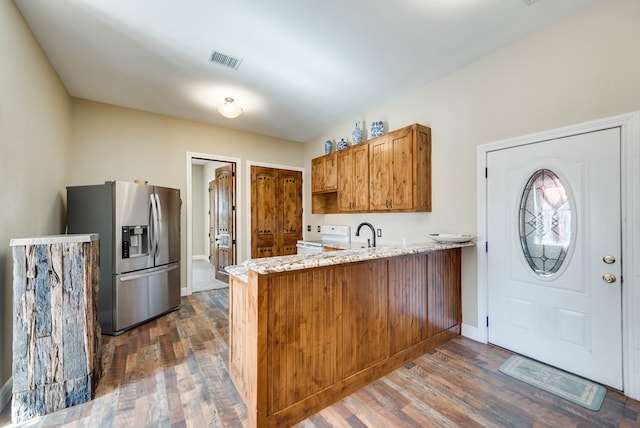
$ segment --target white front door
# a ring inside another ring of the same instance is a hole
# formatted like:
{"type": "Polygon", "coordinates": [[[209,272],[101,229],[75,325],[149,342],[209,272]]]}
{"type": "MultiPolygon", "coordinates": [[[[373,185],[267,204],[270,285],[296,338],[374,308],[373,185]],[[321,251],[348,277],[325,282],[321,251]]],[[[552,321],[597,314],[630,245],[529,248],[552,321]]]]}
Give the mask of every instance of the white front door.
{"type": "Polygon", "coordinates": [[[620,127],[489,152],[487,156],[487,234],[488,322],[489,342],[516,352],[618,389],[622,389],[621,267],[620,154],[620,127]]]}

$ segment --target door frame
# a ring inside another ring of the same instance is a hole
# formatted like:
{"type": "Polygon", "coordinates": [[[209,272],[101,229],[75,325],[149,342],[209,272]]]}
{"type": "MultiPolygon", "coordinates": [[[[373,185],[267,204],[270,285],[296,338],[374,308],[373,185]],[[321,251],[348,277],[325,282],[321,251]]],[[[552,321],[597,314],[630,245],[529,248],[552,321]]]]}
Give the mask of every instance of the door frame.
{"type": "MultiPolygon", "coordinates": [[[[192,244],[193,238],[192,203],[192,161],[195,159],[203,159],[209,161],[218,161],[222,162],[235,163],[236,167],[236,178],[241,177],[241,159],[232,157],[193,152],[186,152],[186,208],[185,212],[186,230],[186,259],[183,264],[186,268],[186,288],[181,288],[181,296],[192,295],[192,261],[193,253],[192,244]]],[[[242,212],[241,184],[236,179],[236,224],[236,238],[238,243],[241,242],[242,232],[238,216],[242,212]]],[[[240,249],[238,245],[236,248],[236,263],[239,258],[240,249]]]]}
{"type": "Polygon", "coordinates": [[[622,233],[622,340],[623,376],[624,394],[634,399],[640,399],[640,313],[632,309],[640,307],[640,244],[636,244],[640,239],[640,197],[634,197],[633,188],[640,189],[640,111],[625,114],[499,141],[477,146],[477,315],[477,328],[470,327],[466,329],[465,335],[483,343],[488,343],[488,290],[487,267],[488,259],[486,254],[487,238],[487,193],[485,173],[488,153],[492,151],[561,138],[573,135],[617,127],[621,127],[621,199],[622,233]]]}
{"type": "MultiPolygon", "coordinates": [[[[247,216],[247,222],[248,230],[251,231],[251,214],[250,210],[251,204],[251,167],[254,166],[295,171],[298,171],[302,173],[303,184],[302,199],[302,208],[303,206],[302,218],[303,228],[305,223],[305,212],[304,208],[306,205],[306,193],[304,190],[304,186],[305,168],[294,166],[253,161],[247,160],[246,175],[247,191],[245,196],[247,205],[249,209],[247,216]]],[[[250,258],[251,252],[251,234],[249,231],[246,238],[247,257],[250,258]]],[[[238,242],[240,242],[240,237],[238,236],[238,242]]],[[[235,173],[239,176],[239,172],[235,173]]],[[[238,195],[237,199],[239,199],[238,195]]]]}

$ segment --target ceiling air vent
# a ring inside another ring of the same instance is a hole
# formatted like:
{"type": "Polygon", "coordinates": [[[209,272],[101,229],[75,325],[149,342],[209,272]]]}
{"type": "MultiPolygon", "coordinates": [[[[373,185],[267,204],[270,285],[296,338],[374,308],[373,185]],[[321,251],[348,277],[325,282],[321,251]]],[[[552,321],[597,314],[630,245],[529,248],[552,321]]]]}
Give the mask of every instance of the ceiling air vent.
{"type": "Polygon", "coordinates": [[[529,6],[535,2],[539,0],[524,0],[522,1],[526,4],[525,5],[529,6]]]}
{"type": "Polygon", "coordinates": [[[216,63],[225,67],[231,68],[237,71],[242,61],[242,59],[217,51],[212,51],[209,58],[209,62],[216,63]]]}

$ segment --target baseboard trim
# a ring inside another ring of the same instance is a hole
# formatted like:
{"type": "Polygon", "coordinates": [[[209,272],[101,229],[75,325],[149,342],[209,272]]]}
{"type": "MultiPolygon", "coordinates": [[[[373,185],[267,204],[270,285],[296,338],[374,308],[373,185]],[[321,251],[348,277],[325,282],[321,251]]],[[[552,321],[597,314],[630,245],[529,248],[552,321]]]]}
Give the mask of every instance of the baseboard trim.
{"type": "Polygon", "coordinates": [[[483,341],[480,333],[480,330],[476,327],[475,327],[462,323],[461,335],[465,337],[481,343],[485,343],[487,342],[483,341]]]}
{"type": "Polygon", "coordinates": [[[12,377],[10,377],[0,390],[0,413],[11,403],[12,391],[12,377]]]}

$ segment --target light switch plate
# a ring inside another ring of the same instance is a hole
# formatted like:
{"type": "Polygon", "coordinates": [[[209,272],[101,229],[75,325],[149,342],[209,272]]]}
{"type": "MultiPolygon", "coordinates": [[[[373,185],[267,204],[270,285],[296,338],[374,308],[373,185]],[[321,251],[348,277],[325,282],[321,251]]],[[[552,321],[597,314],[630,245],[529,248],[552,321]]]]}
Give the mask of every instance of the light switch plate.
{"type": "Polygon", "coordinates": [[[381,229],[377,229],[376,233],[377,237],[382,237],[382,231],[381,229]]]}

